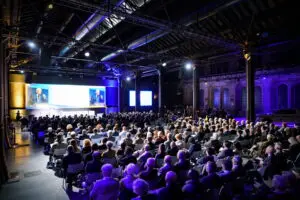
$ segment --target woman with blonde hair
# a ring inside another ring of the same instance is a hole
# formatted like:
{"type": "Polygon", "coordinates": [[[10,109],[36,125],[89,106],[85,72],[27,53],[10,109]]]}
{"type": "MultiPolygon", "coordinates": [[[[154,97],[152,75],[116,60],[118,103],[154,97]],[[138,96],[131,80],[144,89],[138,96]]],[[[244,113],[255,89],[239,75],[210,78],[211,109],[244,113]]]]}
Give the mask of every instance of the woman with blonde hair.
{"type": "Polygon", "coordinates": [[[181,149],[185,148],[185,142],[183,141],[182,134],[180,133],[175,135],[176,142],[175,142],[178,148],[181,149]]]}
{"type": "Polygon", "coordinates": [[[82,155],[89,153],[92,151],[92,141],[91,143],[90,139],[84,139],[83,141],[83,145],[82,152],[81,150],[82,155]]]}

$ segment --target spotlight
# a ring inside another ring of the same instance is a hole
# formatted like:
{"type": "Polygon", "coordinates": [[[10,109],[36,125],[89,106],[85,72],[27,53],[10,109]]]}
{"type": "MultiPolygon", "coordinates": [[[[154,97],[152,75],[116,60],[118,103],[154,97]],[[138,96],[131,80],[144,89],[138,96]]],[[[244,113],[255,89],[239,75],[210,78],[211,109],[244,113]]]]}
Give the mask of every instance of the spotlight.
{"type": "Polygon", "coordinates": [[[89,57],[90,55],[90,53],[89,52],[85,52],[84,56],[85,54],[85,57],[89,57]]]}
{"type": "Polygon", "coordinates": [[[188,62],[190,63],[186,63],[185,66],[186,71],[187,70],[191,70],[192,68],[192,63],[188,62]]]}
{"type": "Polygon", "coordinates": [[[30,41],[29,40],[28,45],[29,47],[33,49],[34,47],[35,49],[36,45],[34,42],[30,41]]]}
{"type": "Polygon", "coordinates": [[[25,72],[22,70],[19,72],[23,74],[25,72]]]}
{"type": "Polygon", "coordinates": [[[132,79],[130,77],[126,77],[126,81],[130,81],[132,79]]]}
{"type": "Polygon", "coordinates": [[[163,65],[161,66],[166,67],[167,65],[167,63],[165,62],[161,64],[163,65]]]}
{"type": "Polygon", "coordinates": [[[48,7],[48,9],[53,9],[53,4],[49,4],[48,7]]]}

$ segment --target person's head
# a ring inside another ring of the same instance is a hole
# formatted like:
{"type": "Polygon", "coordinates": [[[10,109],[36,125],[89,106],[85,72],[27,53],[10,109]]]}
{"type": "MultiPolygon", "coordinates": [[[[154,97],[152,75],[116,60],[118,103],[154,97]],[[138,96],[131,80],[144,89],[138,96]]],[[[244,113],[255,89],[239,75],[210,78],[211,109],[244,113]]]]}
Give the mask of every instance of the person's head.
{"type": "Polygon", "coordinates": [[[149,185],[145,180],[141,179],[136,179],[133,183],[133,192],[139,196],[142,196],[147,194],[149,190],[149,185]]]}
{"type": "Polygon", "coordinates": [[[147,168],[149,169],[153,169],[155,166],[155,159],[153,158],[148,158],[146,164],[147,168]]]}
{"type": "Polygon", "coordinates": [[[166,155],[164,158],[164,163],[171,165],[172,163],[172,157],[170,155],[166,155]]]}
{"type": "Polygon", "coordinates": [[[67,150],[68,153],[73,153],[74,151],[74,149],[72,145],[68,145],[67,150]]]}
{"type": "Polygon", "coordinates": [[[269,155],[273,153],[274,151],[274,149],[272,145],[270,145],[266,148],[265,153],[269,155]]]}
{"type": "Polygon", "coordinates": [[[71,139],[70,141],[70,145],[72,145],[73,146],[74,150],[78,149],[77,142],[75,139],[71,139]]]}
{"type": "Polygon", "coordinates": [[[76,132],[72,131],[70,135],[71,137],[71,138],[75,139],[76,137],[76,132]]]}
{"type": "Polygon", "coordinates": [[[214,153],[215,152],[213,148],[212,147],[208,147],[206,151],[207,156],[212,156],[214,153]]]}
{"type": "Polygon", "coordinates": [[[59,143],[63,142],[63,133],[60,132],[57,136],[57,142],[59,143]]]}
{"type": "Polygon", "coordinates": [[[111,177],[113,169],[113,166],[110,164],[104,164],[101,168],[102,173],[103,177],[111,177]]]}
{"type": "Polygon", "coordinates": [[[124,132],[128,130],[127,129],[126,126],[123,126],[122,128],[122,132],[123,130],[124,132]]]}
{"type": "Polygon", "coordinates": [[[272,134],[267,134],[267,141],[272,141],[274,137],[273,136],[272,134]]]}
{"type": "Polygon", "coordinates": [[[72,124],[68,124],[66,127],[66,128],[69,133],[70,130],[71,132],[73,128],[72,124]]]}
{"type": "Polygon", "coordinates": [[[131,147],[127,146],[125,149],[125,154],[128,155],[132,155],[133,153],[133,149],[131,147]]]}
{"type": "Polygon", "coordinates": [[[164,138],[164,135],[162,131],[159,131],[158,134],[159,139],[160,138],[164,138]]]}
{"type": "Polygon", "coordinates": [[[121,149],[125,150],[126,146],[126,143],[124,142],[122,142],[120,146],[121,149]]]}
{"type": "Polygon", "coordinates": [[[231,142],[230,142],[226,140],[223,144],[223,147],[229,149],[231,146],[231,142]]]}
{"type": "Polygon", "coordinates": [[[172,134],[169,132],[167,135],[167,139],[168,141],[172,141],[172,134]]]}
{"type": "Polygon", "coordinates": [[[282,146],[281,142],[276,142],[274,146],[276,152],[281,152],[282,150],[282,146]]]}
{"type": "Polygon", "coordinates": [[[97,143],[93,143],[92,146],[92,151],[96,151],[100,148],[99,147],[97,143]]]}
{"type": "Polygon", "coordinates": [[[84,139],[83,142],[83,147],[91,147],[91,145],[92,145],[90,140],[88,139],[84,139]]]}
{"type": "Polygon", "coordinates": [[[224,170],[231,171],[232,169],[232,161],[229,159],[224,159],[222,163],[222,169],[224,170]]]}
{"type": "Polygon", "coordinates": [[[107,144],[108,140],[107,136],[106,138],[105,136],[102,140],[102,144],[107,144]]]}
{"type": "Polygon", "coordinates": [[[206,172],[209,174],[215,173],[217,168],[216,164],[215,163],[215,162],[208,161],[206,164],[206,172]]]}
{"type": "Polygon", "coordinates": [[[283,176],[279,175],[274,175],[273,179],[272,180],[272,186],[275,190],[280,191],[285,191],[285,190],[287,186],[287,182],[285,178],[283,176]]]}
{"type": "Polygon", "coordinates": [[[162,142],[159,146],[158,151],[160,153],[165,153],[166,149],[164,144],[162,142]]]}
{"type": "Polygon", "coordinates": [[[131,176],[136,174],[136,168],[135,164],[131,163],[127,165],[125,169],[126,174],[131,176]]]}
{"type": "Polygon", "coordinates": [[[185,160],[186,154],[185,156],[185,151],[181,150],[179,150],[177,154],[178,161],[179,160],[185,160]]]}
{"type": "Polygon", "coordinates": [[[165,181],[167,185],[174,184],[176,182],[177,178],[177,176],[175,172],[171,171],[170,171],[166,173],[165,177],[165,181]]]}
{"type": "Polygon", "coordinates": [[[111,150],[113,146],[113,142],[109,141],[106,143],[107,148],[110,150],[111,150]]]}
{"type": "Polygon", "coordinates": [[[113,131],[109,130],[108,133],[107,131],[108,137],[112,137],[113,135],[113,131]]]}
{"type": "Polygon", "coordinates": [[[146,144],[144,147],[145,152],[146,151],[150,151],[151,147],[150,149],[150,145],[146,144]]]}
{"type": "Polygon", "coordinates": [[[300,143],[300,135],[297,135],[296,138],[297,142],[300,143]]]}
{"type": "Polygon", "coordinates": [[[294,138],[296,137],[289,137],[288,141],[290,144],[291,145],[297,144],[298,143],[296,139],[294,138]]]}
{"type": "Polygon", "coordinates": [[[87,130],[85,129],[83,129],[82,132],[83,135],[86,135],[87,134],[87,130]]]}
{"type": "Polygon", "coordinates": [[[53,131],[52,127],[48,127],[47,131],[50,133],[50,132],[54,132],[53,131]]]}
{"type": "Polygon", "coordinates": [[[170,147],[173,148],[177,147],[175,142],[173,140],[170,144],[170,147]]]}
{"type": "Polygon", "coordinates": [[[192,169],[191,168],[188,172],[187,177],[188,175],[188,179],[194,180],[198,180],[199,178],[199,174],[196,170],[192,169]]]}
{"type": "Polygon", "coordinates": [[[175,138],[177,141],[182,140],[182,135],[181,134],[177,134],[176,133],[175,138]]]}
{"type": "Polygon", "coordinates": [[[242,165],[242,158],[241,157],[237,155],[238,156],[234,156],[232,159],[232,161],[233,165],[240,166],[242,165]]]}
{"type": "Polygon", "coordinates": [[[152,137],[147,137],[147,141],[148,143],[152,143],[152,137]]]}

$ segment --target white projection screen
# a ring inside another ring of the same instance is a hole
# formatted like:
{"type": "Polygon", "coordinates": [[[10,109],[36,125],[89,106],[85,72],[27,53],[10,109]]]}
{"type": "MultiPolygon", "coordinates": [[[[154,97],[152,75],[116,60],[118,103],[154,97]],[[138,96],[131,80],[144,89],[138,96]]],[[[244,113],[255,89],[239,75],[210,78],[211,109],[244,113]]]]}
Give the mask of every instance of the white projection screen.
{"type": "Polygon", "coordinates": [[[106,90],[104,86],[90,86],[68,85],[44,84],[26,84],[26,109],[33,109],[66,108],[100,108],[106,106],[106,90]]]}
{"type": "MultiPolygon", "coordinates": [[[[146,91],[142,90],[141,92],[140,90],[140,106],[152,106],[152,91],[146,91]]],[[[134,106],[136,105],[136,95],[134,90],[130,90],[129,93],[129,106],[133,107],[134,106]]]]}

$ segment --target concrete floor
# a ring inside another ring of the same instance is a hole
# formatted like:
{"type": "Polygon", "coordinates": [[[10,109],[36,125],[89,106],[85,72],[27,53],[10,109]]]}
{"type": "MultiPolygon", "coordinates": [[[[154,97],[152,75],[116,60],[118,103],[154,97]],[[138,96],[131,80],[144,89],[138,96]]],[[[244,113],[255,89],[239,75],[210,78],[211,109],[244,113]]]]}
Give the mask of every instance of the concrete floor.
{"type": "Polygon", "coordinates": [[[17,181],[8,183],[2,186],[0,190],[0,199],[3,200],[56,200],[79,199],[85,199],[79,194],[74,192],[66,193],[62,186],[62,179],[55,176],[54,171],[46,168],[46,165],[49,158],[43,154],[43,147],[39,145],[34,143],[29,135],[20,134],[20,129],[17,129],[16,140],[18,144],[29,144],[29,146],[21,146],[14,149],[9,149],[7,156],[7,161],[10,174],[15,172],[19,174],[17,181]]]}

